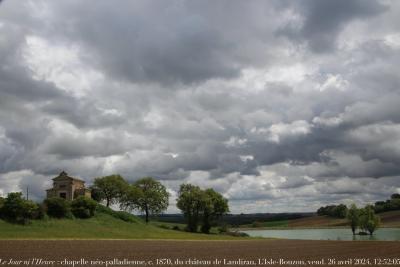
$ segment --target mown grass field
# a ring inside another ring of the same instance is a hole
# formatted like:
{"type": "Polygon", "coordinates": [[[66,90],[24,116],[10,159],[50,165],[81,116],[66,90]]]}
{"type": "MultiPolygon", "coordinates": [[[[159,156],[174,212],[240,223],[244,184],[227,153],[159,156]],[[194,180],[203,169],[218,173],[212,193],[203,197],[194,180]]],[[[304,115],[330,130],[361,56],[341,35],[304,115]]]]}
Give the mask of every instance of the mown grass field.
{"type": "Polygon", "coordinates": [[[211,234],[211,235],[200,234],[166,229],[161,228],[151,223],[147,224],[137,217],[132,215],[132,222],[127,222],[102,212],[98,212],[93,218],[87,219],[59,219],[37,220],[32,221],[29,225],[21,225],[13,224],[0,220],[0,239],[169,239],[192,240],[222,240],[239,239],[231,236],[211,234]]]}

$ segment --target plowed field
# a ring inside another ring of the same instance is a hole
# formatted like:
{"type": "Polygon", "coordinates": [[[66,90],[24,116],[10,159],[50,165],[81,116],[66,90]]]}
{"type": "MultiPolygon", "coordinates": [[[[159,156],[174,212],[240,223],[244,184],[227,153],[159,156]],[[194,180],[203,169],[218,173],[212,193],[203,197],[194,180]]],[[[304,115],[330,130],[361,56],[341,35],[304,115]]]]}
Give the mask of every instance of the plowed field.
{"type": "Polygon", "coordinates": [[[276,240],[222,241],[184,241],[162,240],[30,240],[1,240],[0,245],[0,263],[6,262],[5,266],[253,266],[319,266],[321,262],[325,267],[331,261],[331,266],[348,266],[357,265],[364,266],[361,261],[368,262],[373,266],[381,260],[400,258],[400,242],[390,242],[322,241],[276,240]]]}

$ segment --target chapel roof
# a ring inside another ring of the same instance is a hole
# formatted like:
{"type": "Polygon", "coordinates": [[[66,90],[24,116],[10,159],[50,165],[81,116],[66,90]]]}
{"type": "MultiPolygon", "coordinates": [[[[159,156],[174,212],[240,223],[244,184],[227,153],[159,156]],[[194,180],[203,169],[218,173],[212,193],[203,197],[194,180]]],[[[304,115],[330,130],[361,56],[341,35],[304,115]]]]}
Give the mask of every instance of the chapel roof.
{"type": "Polygon", "coordinates": [[[65,171],[62,171],[58,176],[52,179],[53,181],[58,180],[63,180],[68,179],[82,182],[84,182],[82,183],[86,182],[80,179],[69,176],[68,175],[65,171]]]}

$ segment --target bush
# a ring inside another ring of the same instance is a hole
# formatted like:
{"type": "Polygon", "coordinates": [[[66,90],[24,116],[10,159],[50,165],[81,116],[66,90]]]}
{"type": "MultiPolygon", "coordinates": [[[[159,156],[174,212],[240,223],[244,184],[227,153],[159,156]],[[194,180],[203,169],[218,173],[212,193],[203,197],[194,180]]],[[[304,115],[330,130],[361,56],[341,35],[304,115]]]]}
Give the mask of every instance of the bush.
{"type": "Polygon", "coordinates": [[[89,218],[94,216],[97,204],[93,199],[81,196],[73,200],[71,204],[71,210],[74,216],[78,218],[89,218]]]}
{"type": "Polygon", "coordinates": [[[71,217],[71,212],[70,203],[66,200],[64,198],[54,197],[53,198],[49,198],[44,201],[44,206],[45,204],[47,214],[51,217],[56,218],[60,218],[71,217]]]}
{"type": "Polygon", "coordinates": [[[229,228],[228,230],[228,225],[224,223],[225,224],[223,224],[219,227],[218,228],[218,232],[220,233],[224,233],[228,232],[229,228]]]}
{"type": "Polygon", "coordinates": [[[18,193],[14,192],[15,193],[9,193],[7,197],[3,202],[0,213],[5,220],[16,223],[25,224],[29,223],[30,219],[35,219],[35,214],[37,214],[39,210],[39,206],[35,203],[31,201],[22,198],[22,193],[18,193]]]}
{"type": "Polygon", "coordinates": [[[172,230],[181,231],[180,227],[176,225],[175,224],[172,228],[172,230]]]}

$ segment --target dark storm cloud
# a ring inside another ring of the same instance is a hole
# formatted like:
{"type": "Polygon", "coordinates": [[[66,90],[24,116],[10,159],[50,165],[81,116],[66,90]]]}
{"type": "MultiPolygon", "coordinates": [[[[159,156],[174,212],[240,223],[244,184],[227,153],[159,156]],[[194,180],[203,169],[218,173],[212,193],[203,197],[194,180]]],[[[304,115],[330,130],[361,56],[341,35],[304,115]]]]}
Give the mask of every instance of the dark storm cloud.
{"type": "MultiPolygon", "coordinates": [[[[90,2],[83,3],[79,1],[70,1],[54,5],[57,16],[55,32],[60,28],[66,29],[62,34],[62,38],[72,38],[86,46],[89,52],[93,54],[91,59],[98,63],[100,67],[115,76],[134,82],[158,82],[172,84],[178,82],[189,83],[198,82],[212,78],[228,78],[237,77],[240,72],[241,65],[246,64],[246,59],[239,58],[247,55],[235,55],[239,47],[237,43],[224,37],[229,34],[236,29],[215,27],[217,22],[232,22],[231,27],[235,27],[238,23],[234,17],[239,11],[235,5],[221,4],[214,5],[217,10],[212,11],[207,3],[201,3],[174,1],[167,3],[161,3],[157,1],[141,1],[125,3],[123,8],[115,8],[115,4],[108,1],[98,1],[94,7],[90,2]]],[[[238,4],[244,8],[244,15],[248,15],[249,6],[238,4]]]]}
{"type": "Polygon", "coordinates": [[[323,204],[349,202],[353,197],[357,203],[378,200],[399,189],[400,155],[398,141],[400,134],[399,90],[400,80],[397,70],[399,62],[400,36],[393,24],[400,8],[396,2],[384,1],[250,1],[222,1],[217,3],[209,1],[139,1],[115,4],[108,1],[87,2],[73,1],[42,1],[27,3],[5,0],[0,7],[0,194],[30,187],[35,198],[41,198],[49,180],[63,169],[90,182],[96,177],[119,172],[130,181],[149,175],[162,180],[172,191],[176,191],[182,181],[215,188],[232,200],[234,211],[263,211],[264,207],[273,205],[272,210],[309,210],[323,204]],[[349,44],[340,49],[333,49],[345,41],[349,44]]]}
{"type": "Polygon", "coordinates": [[[313,51],[319,53],[324,52],[328,52],[336,47],[337,37],[340,33],[347,25],[351,21],[359,19],[367,19],[377,15],[385,11],[387,7],[378,1],[346,0],[331,1],[327,0],[310,0],[301,2],[295,1],[290,1],[294,6],[295,11],[300,13],[303,18],[301,27],[296,23],[289,24],[277,33],[283,34],[297,41],[305,40],[313,51]]]}

